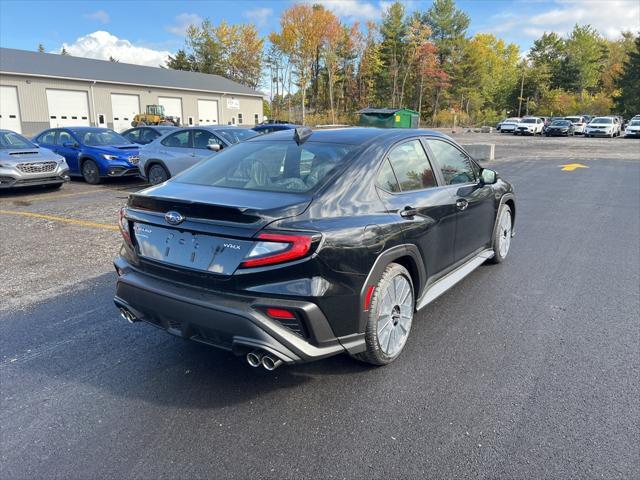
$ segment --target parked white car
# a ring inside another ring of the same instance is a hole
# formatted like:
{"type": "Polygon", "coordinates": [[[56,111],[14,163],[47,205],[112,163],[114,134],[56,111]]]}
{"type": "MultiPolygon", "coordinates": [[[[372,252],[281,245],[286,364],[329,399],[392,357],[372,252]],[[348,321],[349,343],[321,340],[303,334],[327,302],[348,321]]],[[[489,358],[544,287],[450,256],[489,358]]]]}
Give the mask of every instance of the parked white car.
{"type": "Polygon", "coordinates": [[[544,122],[541,118],[533,117],[525,117],[518,123],[513,131],[514,135],[534,135],[538,134],[542,136],[544,128],[544,122]]]}
{"type": "Polygon", "coordinates": [[[569,117],[565,117],[565,119],[570,121],[573,123],[575,130],[575,134],[584,134],[586,129],[587,123],[584,117],[580,116],[567,116],[569,117]]]}
{"type": "Polygon", "coordinates": [[[513,133],[517,125],[521,120],[521,118],[517,117],[511,117],[513,118],[508,118],[501,122],[500,128],[500,132],[502,133],[506,132],[507,133],[513,133]]]}
{"type": "Polygon", "coordinates": [[[640,116],[636,117],[634,117],[627,125],[624,135],[626,137],[640,137],[640,116]]]}
{"type": "Polygon", "coordinates": [[[586,137],[605,136],[612,138],[618,134],[619,130],[619,126],[612,117],[596,117],[590,122],[584,132],[586,137]]]}

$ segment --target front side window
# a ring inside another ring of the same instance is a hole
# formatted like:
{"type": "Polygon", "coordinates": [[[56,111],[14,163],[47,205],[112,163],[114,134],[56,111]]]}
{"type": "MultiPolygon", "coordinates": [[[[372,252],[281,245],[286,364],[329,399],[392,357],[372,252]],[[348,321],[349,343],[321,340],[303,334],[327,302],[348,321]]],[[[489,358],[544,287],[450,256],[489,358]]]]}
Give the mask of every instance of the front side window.
{"type": "Polygon", "coordinates": [[[442,140],[431,139],[427,139],[427,144],[433,153],[435,161],[440,168],[447,186],[448,185],[476,182],[476,174],[474,166],[472,162],[467,155],[452,145],[442,140]]]}
{"type": "Polygon", "coordinates": [[[438,186],[431,165],[419,140],[413,140],[404,143],[394,148],[387,157],[399,184],[401,191],[407,191],[418,190],[438,186]]]}
{"type": "Polygon", "coordinates": [[[307,192],[319,185],[325,178],[338,168],[345,158],[358,147],[348,145],[307,142],[301,145],[291,142],[261,142],[241,143],[230,149],[222,151],[212,159],[204,161],[181,174],[176,180],[184,183],[252,190],[299,193],[307,192]]]}
{"type": "Polygon", "coordinates": [[[55,142],[55,138],[56,132],[55,130],[51,130],[49,131],[44,133],[37,138],[37,142],[40,144],[54,144],[55,142]]]}
{"type": "Polygon", "coordinates": [[[190,148],[190,143],[189,139],[190,131],[186,130],[182,130],[184,131],[177,132],[168,136],[163,140],[161,141],[162,145],[169,147],[180,148],[190,148]]]}
{"type": "Polygon", "coordinates": [[[214,134],[208,131],[204,130],[195,130],[193,133],[193,142],[194,148],[201,149],[207,149],[208,145],[219,144],[222,148],[224,145],[214,134]]]}
{"type": "Polygon", "coordinates": [[[66,131],[60,131],[57,138],[56,144],[62,146],[66,143],[75,143],[75,142],[70,134],[66,131]]]}
{"type": "Polygon", "coordinates": [[[139,143],[143,144],[147,144],[151,142],[161,135],[155,131],[151,129],[144,129],[140,132],[140,136],[139,143]]]}

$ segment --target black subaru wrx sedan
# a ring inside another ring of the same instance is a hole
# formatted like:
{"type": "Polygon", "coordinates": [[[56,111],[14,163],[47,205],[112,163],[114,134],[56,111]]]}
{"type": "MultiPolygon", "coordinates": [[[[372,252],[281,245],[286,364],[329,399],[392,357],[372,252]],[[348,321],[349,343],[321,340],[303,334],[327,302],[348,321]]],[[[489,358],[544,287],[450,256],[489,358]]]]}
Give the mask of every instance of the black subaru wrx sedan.
{"type": "Polygon", "coordinates": [[[115,264],[118,275],[115,302],[125,320],[148,322],[170,333],[230,351],[245,358],[249,364],[272,370],[283,364],[309,361],[345,352],[372,365],[386,365],[401,355],[416,313],[487,260],[501,263],[509,252],[516,210],[512,186],[491,170],[479,166],[452,139],[433,131],[358,128],[317,131],[301,128],[255,138],[225,150],[164,183],[131,195],[119,218],[124,242],[115,264]]]}

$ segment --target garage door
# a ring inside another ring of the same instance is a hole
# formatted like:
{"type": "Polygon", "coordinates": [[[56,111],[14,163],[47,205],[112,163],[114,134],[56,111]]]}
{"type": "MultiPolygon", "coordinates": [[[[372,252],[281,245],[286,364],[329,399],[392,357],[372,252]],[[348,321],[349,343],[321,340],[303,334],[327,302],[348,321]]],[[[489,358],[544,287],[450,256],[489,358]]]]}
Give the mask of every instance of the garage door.
{"type": "Polygon", "coordinates": [[[168,97],[159,97],[159,104],[165,107],[165,115],[180,119],[180,123],[183,124],[182,117],[182,102],[180,98],[168,97]]]}
{"type": "Polygon", "coordinates": [[[131,123],[136,114],[140,113],[139,100],[138,95],[122,94],[111,94],[111,99],[113,119],[113,129],[118,132],[120,132],[132,126],[131,123]]]}
{"type": "Polygon", "coordinates": [[[50,122],[50,127],[90,126],[89,116],[88,99],[87,92],[83,91],[61,90],[48,89],[46,92],[50,122]]]}
{"type": "Polygon", "coordinates": [[[17,87],[9,86],[0,86],[0,129],[8,129],[20,133],[22,133],[17,91],[17,87]]]}
{"type": "Polygon", "coordinates": [[[217,100],[198,100],[198,125],[218,125],[218,104],[217,100]]]}

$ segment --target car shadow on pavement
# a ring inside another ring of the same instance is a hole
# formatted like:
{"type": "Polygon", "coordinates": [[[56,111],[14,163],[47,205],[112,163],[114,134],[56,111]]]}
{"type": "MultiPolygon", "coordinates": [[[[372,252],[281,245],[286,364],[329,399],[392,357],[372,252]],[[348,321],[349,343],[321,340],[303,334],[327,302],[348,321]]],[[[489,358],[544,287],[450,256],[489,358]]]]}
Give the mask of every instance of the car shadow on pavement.
{"type": "Polygon", "coordinates": [[[272,372],[248,366],[245,360],[228,352],[172,336],[143,322],[129,324],[122,319],[112,302],[115,280],[115,274],[105,274],[68,290],[72,293],[37,304],[23,311],[0,313],[0,349],[3,353],[2,366],[5,391],[11,391],[14,398],[32,395],[41,390],[77,389],[79,394],[97,389],[111,396],[129,399],[136,398],[158,405],[172,405],[195,408],[219,408],[260,398],[271,391],[298,387],[319,377],[374,373],[376,369],[357,362],[345,354],[312,363],[280,367],[272,372]],[[40,378],[38,384],[25,384],[19,379],[40,378]]]}

